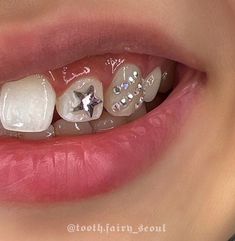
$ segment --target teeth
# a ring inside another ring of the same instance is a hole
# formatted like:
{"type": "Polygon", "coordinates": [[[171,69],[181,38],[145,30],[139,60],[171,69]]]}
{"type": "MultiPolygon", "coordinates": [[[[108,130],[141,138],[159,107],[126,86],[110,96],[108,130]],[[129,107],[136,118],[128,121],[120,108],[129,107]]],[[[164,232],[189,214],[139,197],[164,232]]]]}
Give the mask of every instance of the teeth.
{"type": "Polygon", "coordinates": [[[138,119],[146,114],[147,112],[146,108],[145,103],[141,106],[141,108],[139,109],[134,113],[130,116],[128,118],[128,122],[131,122],[137,119],[138,119]]]}
{"type": "Polygon", "coordinates": [[[104,105],[106,109],[111,115],[116,116],[129,116],[135,112],[136,110],[140,108],[143,103],[143,93],[141,79],[142,79],[141,72],[137,66],[131,64],[127,64],[120,68],[116,74],[112,82],[108,88],[105,94],[105,101],[104,105]]]}
{"type": "Polygon", "coordinates": [[[100,132],[112,129],[115,127],[121,126],[122,125],[128,122],[126,117],[116,117],[109,114],[108,112],[104,111],[99,119],[94,121],[91,121],[91,125],[92,125],[94,131],[96,132],[100,132]]]}
{"type": "Polygon", "coordinates": [[[103,108],[103,90],[102,83],[96,79],[92,78],[88,78],[86,79],[82,79],[77,81],[70,86],[63,94],[63,95],[58,98],[56,105],[57,111],[60,116],[65,120],[72,122],[84,122],[97,119],[101,116],[103,108]]]}
{"type": "Polygon", "coordinates": [[[22,133],[17,133],[17,137],[20,139],[31,140],[41,140],[50,138],[54,136],[55,136],[54,129],[54,128],[51,124],[48,129],[44,131],[35,133],[34,132],[30,133],[20,132],[22,133]]]}
{"type": "Polygon", "coordinates": [[[156,96],[160,86],[161,82],[162,75],[161,70],[159,67],[156,67],[143,81],[144,99],[145,102],[149,102],[153,101],[156,96]]]}
{"type": "Polygon", "coordinates": [[[161,84],[159,90],[160,93],[166,93],[172,89],[173,87],[173,82],[175,74],[175,69],[176,67],[174,62],[171,62],[167,64],[167,65],[162,72],[162,79],[161,84]]]}
{"type": "Polygon", "coordinates": [[[90,134],[92,133],[92,129],[91,125],[87,122],[82,122],[78,123],[68,122],[62,119],[60,119],[54,124],[55,132],[56,136],[64,136],[69,135],[69,136],[73,135],[77,135],[90,134]]]}
{"type": "Polygon", "coordinates": [[[52,120],[55,103],[55,93],[52,87],[48,81],[44,76],[40,75],[33,75],[17,81],[7,82],[2,87],[0,100],[1,106],[1,121],[4,128],[8,130],[26,132],[41,132],[47,129],[50,125],[52,120]]]}
{"type": "Polygon", "coordinates": [[[17,132],[7,130],[3,127],[1,121],[0,123],[0,137],[3,136],[17,137],[17,132]]]}

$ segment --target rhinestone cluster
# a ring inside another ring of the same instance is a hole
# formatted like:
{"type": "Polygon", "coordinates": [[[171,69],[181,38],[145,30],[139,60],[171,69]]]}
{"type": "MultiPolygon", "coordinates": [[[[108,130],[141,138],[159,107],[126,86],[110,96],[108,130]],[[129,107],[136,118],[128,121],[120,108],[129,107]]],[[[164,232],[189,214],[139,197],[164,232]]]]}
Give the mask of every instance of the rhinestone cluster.
{"type": "MultiPolygon", "coordinates": [[[[115,112],[122,110],[123,108],[127,108],[129,103],[135,98],[133,97],[140,95],[141,91],[143,88],[142,84],[140,82],[137,86],[136,90],[132,93],[128,92],[126,96],[125,96],[119,101],[113,105],[112,110],[115,112]]],[[[124,90],[128,90],[129,86],[136,83],[137,78],[138,80],[139,74],[137,71],[133,71],[133,75],[128,78],[128,81],[123,82],[120,86],[115,86],[113,89],[113,93],[116,95],[120,95],[123,89],[124,90]]],[[[135,104],[135,108],[138,109],[141,105],[143,102],[143,98],[142,95],[139,99],[139,101],[135,104]]]]}

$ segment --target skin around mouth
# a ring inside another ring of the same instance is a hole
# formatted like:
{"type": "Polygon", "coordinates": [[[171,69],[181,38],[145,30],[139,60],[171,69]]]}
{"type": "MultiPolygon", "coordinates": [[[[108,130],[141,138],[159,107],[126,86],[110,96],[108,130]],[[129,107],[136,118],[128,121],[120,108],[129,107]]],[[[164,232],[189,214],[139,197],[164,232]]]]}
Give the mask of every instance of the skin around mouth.
{"type": "Polygon", "coordinates": [[[176,136],[188,115],[195,104],[197,99],[200,94],[205,77],[205,75],[193,70],[189,69],[180,72],[181,81],[168,98],[158,107],[140,119],[113,130],[98,134],[79,137],[58,137],[45,141],[38,141],[37,143],[30,141],[22,141],[11,139],[1,140],[0,149],[1,168],[0,197],[2,201],[35,202],[43,202],[66,201],[77,200],[112,190],[129,181],[142,172],[154,162],[158,161],[161,156],[176,136]]]}

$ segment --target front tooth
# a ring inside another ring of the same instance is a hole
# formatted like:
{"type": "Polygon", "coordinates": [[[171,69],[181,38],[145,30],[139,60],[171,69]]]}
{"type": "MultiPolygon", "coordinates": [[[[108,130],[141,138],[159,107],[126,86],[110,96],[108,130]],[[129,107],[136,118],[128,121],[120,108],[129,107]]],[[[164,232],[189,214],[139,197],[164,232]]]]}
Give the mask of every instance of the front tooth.
{"type": "Polygon", "coordinates": [[[142,82],[141,80],[142,78],[140,69],[136,66],[132,64],[126,64],[118,70],[112,82],[108,88],[105,94],[105,101],[104,105],[106,109],[111,115],[116,116],[129,116],[142,106],[143,102],[143,95],[142,82]]]}
{"type": "Polygon", "coordinates": [[[3,85],[1,91],[0,104],[1,102],[1,120],[2,124],[5,129],[10,130],[24,132],[40,132],[46,130],[50,125],[52,120],[54,109],[56,96],[54,90],[48,81],[44,76],[40,75],[33,75],[17,81],[8,82],[3,85]]]}
{"type": "Polygon", "coordinates": [[[18,137],[17,132],[6,130],[3,126],[1,122],[0,123],[0,137],[3,136],[14,137],[18,137]]]}
{"type": "Polygon", "coordinates": [[[116,127],[120,126],[126,123],[127,123],[127,117],[116,117],[109,114],[108,112],[104,111],[99,119],[94,121],[91,121],[91,126],[92,126],[94,131],[97,132],[101,132],[112,129],[116,127]]]}
{"type": "Polygon", "coordinates": [[[35,133],[33,131],[32,133],[26,132],[28,133],[24,132],[18,132],[17,135],[19,139],[30,140],[41,140],[50,138],[54,136],[55,135],[54,131],[54,128],[51,124],[48,129],[44,131],[35,133]]]}
{"type": "Polygon", "coordinates": [[[160,68],[158,67],[157,66],[143,81],[144,99],[145,102],[151,102],[155,98],[157,94],[161,83],[162,73],[160,68]]]}
{"type": "Polygon", "coordinates": [[[84,78],[86,79],[81,79],[73,83],[57,100],[56,106],[58,114],[65,120],[72,122],[86,122],[92,120],[98,119],[101,115],[103,110],[103,90],[102,83],[98,80],[94,78],[84,78]]]}
{"type": "Polygon", "coordinates": [[[56,136],[65,136],[89,134],[93,133],[92,132],[92,128],[89,122],[81,122],[79,123],[69,122],[62,119],[60,119],[54,123],[55,132],[56,136]]]}

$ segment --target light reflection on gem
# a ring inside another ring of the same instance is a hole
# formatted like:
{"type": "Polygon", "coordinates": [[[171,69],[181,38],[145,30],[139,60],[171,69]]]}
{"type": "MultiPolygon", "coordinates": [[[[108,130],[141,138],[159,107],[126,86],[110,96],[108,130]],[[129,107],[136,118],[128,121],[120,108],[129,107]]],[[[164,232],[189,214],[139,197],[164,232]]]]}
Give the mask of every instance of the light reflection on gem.
{"type": "Polygon", "coordinates": [[[134,78],[137,79],[138,77],[138,73],[139,72],[135,71],[133,73],[134,78]]]}
{"type": "Polygon", "coordinates": [[[114,94],[119,95],[121,92],[121,87],[119,86],[115,86],[113,89],[114,94]]]}

